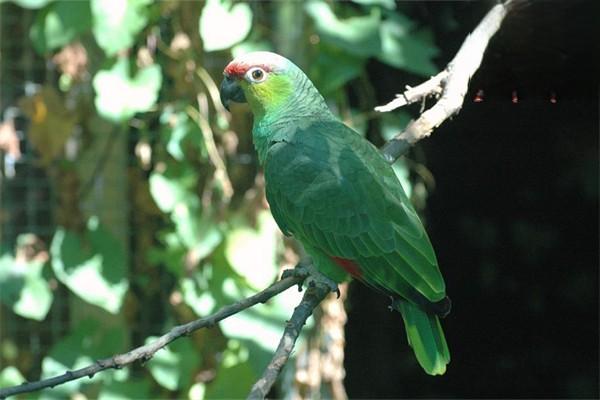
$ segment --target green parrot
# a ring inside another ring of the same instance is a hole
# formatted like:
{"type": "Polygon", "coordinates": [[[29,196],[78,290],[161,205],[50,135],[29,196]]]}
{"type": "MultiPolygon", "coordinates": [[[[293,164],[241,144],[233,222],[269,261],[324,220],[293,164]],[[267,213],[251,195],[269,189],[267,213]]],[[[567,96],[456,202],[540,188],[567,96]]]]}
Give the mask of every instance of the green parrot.
{"type": "Polygon", "coordinates": [[[450,303],[432,246],[423,226],[390,165],[373,145],[333,115],[322,96],[300,68],[286,58],[272,52],[252,52],[236,58],[226,66],[220,90],[222,103],[228,108],[231,101],[248,103],[254,116],[252,135],[253,142],[264,170],[267,198],[273,217],[284,234],[299,239],[319,272],[339,283],[349,276],[392,298],[392,307],[402,314],[408,340],[420,365],[430,375],[443,375],[451,356],[438,318],[448,315],[450,303]]]}

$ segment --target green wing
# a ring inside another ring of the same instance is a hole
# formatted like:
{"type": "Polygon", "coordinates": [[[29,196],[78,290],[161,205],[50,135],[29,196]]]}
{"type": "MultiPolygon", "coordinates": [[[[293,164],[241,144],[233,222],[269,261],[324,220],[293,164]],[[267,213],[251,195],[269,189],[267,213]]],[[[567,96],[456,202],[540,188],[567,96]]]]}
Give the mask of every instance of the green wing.
{"type": "Polygon", "coordinates": [[[328,256],[353,260],[360,266],[363,280],[369,285],[414,301],[416,291],[433,303],[445,298],[445,286],[430,242],[421,223],[390,166],[385,161],[376,148],[355,132],[338,121],[316,122],[300,128],[287,128],[277,134],[268,151],[265,162],[265,176],[267,184],[267,197],[275,220],[286,234],[292,234],[308,247],[319,250],[328,256]]]}

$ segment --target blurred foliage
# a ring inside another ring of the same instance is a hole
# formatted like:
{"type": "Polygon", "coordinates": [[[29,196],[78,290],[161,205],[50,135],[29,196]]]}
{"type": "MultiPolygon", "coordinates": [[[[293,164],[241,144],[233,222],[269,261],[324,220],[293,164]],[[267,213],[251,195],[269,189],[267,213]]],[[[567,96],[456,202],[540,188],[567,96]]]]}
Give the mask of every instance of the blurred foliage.
{"type": "MultiPolygon", "coordinates": [[[[18,6],[37,10],[29,35],[31,46],[59,72],[58,78],[18,103],[31,122],[27,135],[58,194],[53,238],[34,238],[36,246],[27,245],[27,231],[14,243],[3,243],[4,254],[0,258],[0,301],[16,315],[42,322],[52,310],[53,294],[65,286],[82,313],[73,312],[61,338],[44,354],[30,354],[23,338],[4,338],[2,344],[0,382],[10,384],[52,376],[149,341],[172,326],[208,314],[267,286],[279,276],[282,265],[292,266],[297,260],[297,249],[283,238],[267,209],[261,175],[250,142],[248,109],[235,107],[233,118],[219,103],[217,86],[224,66],[233,55],[256,49],[281,50],[303,67],[340,115],[362,133],[388,139],[408,121],[407,114],[389,115],[374,125],[371,110],[375,103],[366,69],[371,58],[424,77],[437,71],[431,59],[438,53],[430,30],[411,21],[392,1],[246,3],[220,0],[202,2],[133,0],[121,1],[93,0],[86,1],[12,0],[18,6]],[[102,177],[108,152],[127,151],[132,161],[121,174],[127,176],[130,203],[106,205],[131,211],[127,229],[134,235],[125,241],[119,229],[80,207],[95,196],[94,185],[102,177]],[[351,91],[364,98],[357,102],[349,100],[351,91]],[[126,135],[130,150],[117,144],[126,135]],[[41,367],[31,364],[31,359],[41,359],[41,367]],[[74,142],[76,152],[64,151],[74,142]]],[[[104,372],[90,379],[76,381],[33,395],[40,398],[66,398],[80,392],[91,398],[169,397],[194,399],[244,396],[266,365],[301,294],[291,290],[273,300],[225,320],[215,329],[199,332],[158,352],[146,365],[104,372]]],[[[409,176],[416,176],[420,205],[426,196],[427,174],[411,174],[412,166],[398,163],[396,172],[410,191],[409,176]]]]}

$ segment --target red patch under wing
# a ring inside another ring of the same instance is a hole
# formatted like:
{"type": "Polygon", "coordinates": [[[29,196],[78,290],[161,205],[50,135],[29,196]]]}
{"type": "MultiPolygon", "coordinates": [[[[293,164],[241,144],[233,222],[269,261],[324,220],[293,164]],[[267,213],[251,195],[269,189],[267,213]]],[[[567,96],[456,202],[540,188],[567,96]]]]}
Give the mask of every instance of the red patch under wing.
{"type": "Polygon", "coordinates": [[[355,261],[347,259],[336,257],[330,257],[334,262],[352,276],[356,278],[362,278],[362,272],[359,265],[355,261]]]}

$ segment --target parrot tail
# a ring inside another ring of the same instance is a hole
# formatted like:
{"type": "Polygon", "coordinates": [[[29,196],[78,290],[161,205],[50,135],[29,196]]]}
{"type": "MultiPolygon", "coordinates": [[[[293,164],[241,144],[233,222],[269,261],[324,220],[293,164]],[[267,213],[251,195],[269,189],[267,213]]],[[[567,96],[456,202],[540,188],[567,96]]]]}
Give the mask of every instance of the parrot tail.
{"type": "Polygon", "coordinates": [[[446,370],[446,366],[450,361],[450,355],[443,331],[438,316],[427,313],[417,306],[405,300],[399,300],[394,302],[394,306],[402,315],[404,322],[409,344],[412,348],[419,363],[428,375],[440,375],[444,374],[446,370]]]}

